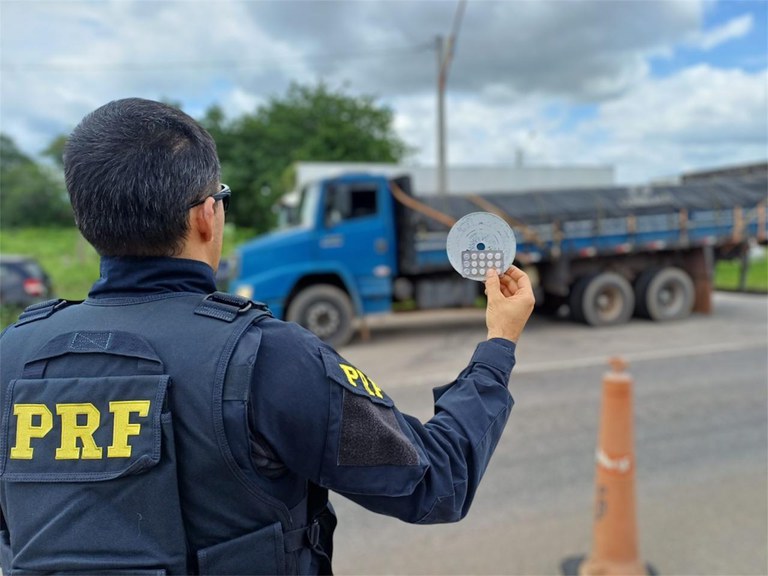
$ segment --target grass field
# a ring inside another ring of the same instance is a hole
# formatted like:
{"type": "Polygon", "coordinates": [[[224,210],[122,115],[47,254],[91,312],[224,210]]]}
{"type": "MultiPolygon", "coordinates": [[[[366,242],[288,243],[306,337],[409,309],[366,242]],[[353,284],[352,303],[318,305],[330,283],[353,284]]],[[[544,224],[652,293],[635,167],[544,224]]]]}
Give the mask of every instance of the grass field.
{"type": "MultiPolygon", "coordinates": [[[[84,299],[91,285],[99,276],[99,257],[74,227],[61,229],[24,229],[0,231],[0,252],[7,254],[23,254],[35,257],[42,265],[51,277],[57,297],[74,300],[84,299]]],[[[715,284],[718,289],[738,289],[740,269],[741,265],[739,261],[721,261],[716,265],[715,284]]],[[[750,263],[747,279],[747,290],[768,293],[768,257],[764,256],[750,263]]],[[[253,236],[253,230],[228,227],[225,232],[224,247],[224,256],[230,255],[236,245],[253,236]]],[[[21,310],[2,306],[0,310],[0,329],[14,320],[21,310]]]]}
{"type": "MultiPolygon", "coordinates": [[[[740,261],[720,261],[717,265],[715,278],[716,288],[724,290],[734,290],[739,288],[741,265],[740,261]]],[[[750,291],[761,292],[768,292],[768,257],[764,256],[750,262],[748,268],[746,284],[746,289],[750,291]]]]}
{"type": "MultiPolygon", "coordinates": [[[[31,229],[4,230],[0,231],[0,251],[4,254],[20,254],[32,256],[38,260],[51,278],[56,297],[72,300],[81,300],[85,298],[91,286],[99,277],[99,257],[92,247],[86,242],[75,228],[47,229],[31,229]]],[[[253,230],[228,227],[225,231],[223,254],[229,255],[236,245],[253,236],[253,230]]],[[[0,329],[15,320],[21,310],[12,307],[0,306],[0,329]]]]}

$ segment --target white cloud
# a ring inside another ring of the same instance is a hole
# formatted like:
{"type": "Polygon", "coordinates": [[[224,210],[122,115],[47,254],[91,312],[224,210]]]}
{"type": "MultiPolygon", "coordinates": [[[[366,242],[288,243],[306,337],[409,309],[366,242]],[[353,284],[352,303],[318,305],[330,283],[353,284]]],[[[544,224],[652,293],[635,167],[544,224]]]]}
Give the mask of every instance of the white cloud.
{"type": "Polygon", "coordinates": [[[661,79],[650,79],[630,93],[601,107],[600,121],[622,140],[646,141],[650,138],[657,138],[683,145],[708,144],[725,141],[735,143],[766,142],[766,125],[768,73],[764,71],[753,73],[737,70],[722,70],[703,65],[688,68],[673,76],[661,79]]]}
{"type": "MultiPolygon", "coordinates": [[[[446,99],[446,132],[447,162],[462,165],[513,164],[518,149],[524,150],[526,158],[546,162],[538,135],[553,131],[559,122],[545,108],[549,101],[539,98],[519,96],[501,101],[496,94],[492,99],[462,94],[449,95],[446,99]]],[[[421,165],[432,165],[436,163],[437,145],[437,128],[436,99],[434,95],[398,97],[390,102],[397,111],[395,117],[395,127],[399,135],[417,151],[411,161],[421,165]]]]}
{"type": "Polygon", "coordinates": [[[768,70],[753,73],[737,70],[722,70],[699,64],[664,79],[649,79],[631,92],[616,100],[601,105],[594,128],[607,135],[607,141],[596,149],[597,155],[618,165],[621,179],[635,180],[645,175],[663,176],[690,169],[765,159],[768,155],[768,70]]]}
{"type": "Polygon", "coordinates": [[[692,45],[706,51],[710,50],[728,41],[744,37],[752,31],[754,23],[753,18],[751,14],[744,14],[728,21],[720,26],[707,30],[703,30],[693,34],[689,42],[692,45]]]}
{"type": "Polygon", "coordinates": [[[241,87],[237,87],[224,95],[220,104],[223,110],[227,110],[229,117],[234,118],[244,114],[251,114],[261,105],[266,104],[266,99],[245,91],[241,87]]]}

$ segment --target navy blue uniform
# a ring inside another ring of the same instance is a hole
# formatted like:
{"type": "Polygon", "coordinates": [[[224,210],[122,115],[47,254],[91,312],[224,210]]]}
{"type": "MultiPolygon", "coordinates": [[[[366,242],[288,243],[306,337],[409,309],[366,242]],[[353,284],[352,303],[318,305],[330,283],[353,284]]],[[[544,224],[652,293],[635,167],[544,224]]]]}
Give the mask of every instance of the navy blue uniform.
{"type": "MultiPolygon", "coordinates": [[[[451,383],[434,391],[436,415],[425,424],[399,411],[382,386],[302,327],[265,317],[238,339],[227,371],[241,375],[239,390],[228,390],[229,399],[240,397],[247,408],[250,445],[231,445],[241,472],[263,491],[290,510],[308,505],[316,510],[326,505],[324,488],[342,494],[370,510],[414,523],[453,522],[465,516],[514,403],[506,387],[514,364],[514,343],[499,338],[479,344],[467,368],[451,383]]],[[[89,301],[103,306],[124,300],[151,302],[171,293],[207,294],[216,290],[211,268],[198,261],[165,258],[151,259],[107,258],[102,261],[102,276],[89,295],[89,301]]],[[[181,501],[188,537],[197,548],[219,538],[205,534],[206,524],[215,512],[215,502],[210,510],[186,509],[183,491],[181,501]]],[[[228,418],[225,407],[223,423],[228,441],[238,437],[240,422],[228,418]]],[[[308,568],[299,564],[298,569],[319,570],[317,561],[308,568]]],[[[205,358],[189,358],[188,363],[204,362],[205,358]]],[[[182,465],[179,474],[194,474],[182,465]]],[[[184,450],[184,438],[176,442],[184,450]]],[[[195,337],[205,340],[204,332],[195,337]]]]}

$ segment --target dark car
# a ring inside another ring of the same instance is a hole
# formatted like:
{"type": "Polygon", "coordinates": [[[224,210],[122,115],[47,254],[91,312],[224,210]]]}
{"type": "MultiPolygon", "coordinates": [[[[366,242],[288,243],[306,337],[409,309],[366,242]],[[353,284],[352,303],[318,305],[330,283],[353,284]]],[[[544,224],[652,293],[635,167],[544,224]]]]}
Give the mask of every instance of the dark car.
{"type": "Polygon", "coordinates": [[[53,291],[49,277],[35,259],[26,256],[6,255],[0,255],[0,305],[24,307],[36,302],[52,298],[53,291]]]}

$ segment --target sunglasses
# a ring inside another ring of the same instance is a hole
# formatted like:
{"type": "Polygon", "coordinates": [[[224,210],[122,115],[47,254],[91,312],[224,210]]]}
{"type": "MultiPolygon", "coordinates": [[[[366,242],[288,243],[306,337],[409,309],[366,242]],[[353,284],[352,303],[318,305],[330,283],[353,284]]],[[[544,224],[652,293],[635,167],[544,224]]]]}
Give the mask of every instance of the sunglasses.
{"type": "Polygon", "coordinates": [[[215,203],[221,200],[225,214],[228,211],[231,194],[231,190],[229,186],[225,184],[221,184],[221,188],[219,192],[192,203],[188,206],[188,210],[203,203],[210,197],[214,199],[215,203]]]}

